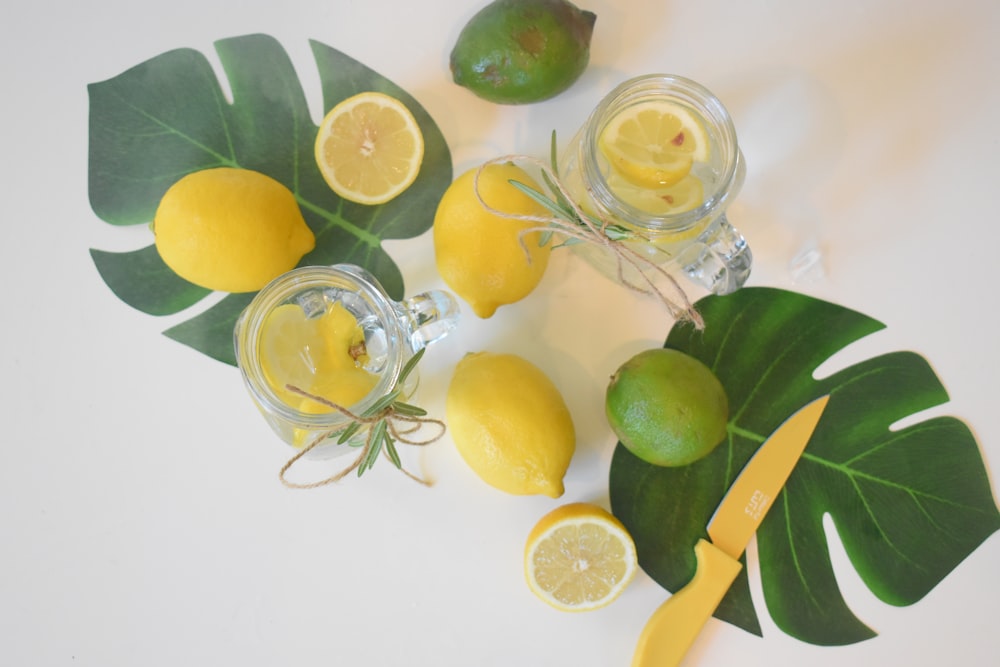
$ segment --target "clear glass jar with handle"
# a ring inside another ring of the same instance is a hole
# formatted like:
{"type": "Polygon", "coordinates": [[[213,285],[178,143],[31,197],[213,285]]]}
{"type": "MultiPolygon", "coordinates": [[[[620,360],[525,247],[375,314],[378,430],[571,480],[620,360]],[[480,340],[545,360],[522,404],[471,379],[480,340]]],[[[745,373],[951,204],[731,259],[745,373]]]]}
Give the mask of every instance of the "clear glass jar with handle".
{"type": "MultiPolygon", "coordinates": [[[[374,387],[354,405],[342,406],[358,416],[393,389],[407,361],[419,350],[447,335],[457,324],[460,312],[456,300],[448,292],[433,290],[397,302],[391,299],[371,272],[354,265],[300,267],[278,277],[257,294],[238,319],[234,332],[236,358],[245,386],[268,424],[281,439],[297,448],[305,447],[322,434],[338,434],[353,422],[350,418],[335,410],[313,413],[300,403],[290,404],[285,394],[268,379],[262,341],[269,315],[290,304],[301,310],[301,322],[321,317],[335,307],[343,306],[363,332],[364,370],[374,375],[374,387]]],[[[349,447],[335,445],[338,438],[332,437],[311,450],[307,455],[322,458],[343,454],[349,447]]],[[[410,396],[416,388],[418,374],[416,370],[407,376],[402,398],[410,396]]],[[[360,429],[351,439],[352,443],[362,442],[367,436],[366,429],[360,429]]],[[[314,351],[297,349],[296,354],[309,355],[314,351]]]]}
{"type": "MultiPolygon", "coordinates": [[[[633,78],[616,87],[597,106],[564,151],[559,161],[559,176],[576,203],[588,213],[627,229],[634,236],[624,242],[649,260],[664,267],[679,267],[692,281],[719,295],[731,292],[745,284],[752,266],[752,253],[742,234],[727,221],[726,209],[740,190],[746,171],[731,117],[719,99],[698,83],[677,75],[655,74],[633,78]],[[667,135],[651,136],[643,131],[660,126],[670,128],[667,135]],[[686,154],[679,148],[685,141],[698,149],[686,154]]],[[[593,244],[577,244],[572,247],[611,278],[617,277],[618,263],[605,249],[593,244]]]]}

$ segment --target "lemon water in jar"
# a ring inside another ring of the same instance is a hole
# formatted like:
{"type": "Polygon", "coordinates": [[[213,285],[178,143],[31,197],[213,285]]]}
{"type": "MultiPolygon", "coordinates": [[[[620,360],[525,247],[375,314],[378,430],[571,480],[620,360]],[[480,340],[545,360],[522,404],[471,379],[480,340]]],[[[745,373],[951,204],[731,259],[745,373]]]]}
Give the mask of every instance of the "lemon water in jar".
{"type": "MultiPolygon", "coordinates": [[[[745,284],[752,266],[752,253],[742,234],[727,221],[726,209],[742,186],[745,168],[730,115],[720,101],[700,84],[679,76],[660,74],[642,76],[626,81],[609,93],[598,105],[564,151],[559,163],[559,174],[571,197],[585,212],[630,231],[632,237],[623,242],[652,262],[665,267],[679,267],[692,281],[719,295],[731,292],[745,284]]],[[[572,247],[611,278],[618,278],[616,259],[606,249],[590,244],[577,244],[572,247]]]]}
{"type": "MultiPolygon", "coordinates": [[[[234,333],[237,364],[248,392],[272,430],[286,443],[301,449],[326,433],[331,436],[310,451],[308,455],[322,458],[346,452],[347,446],[337,446],[338,435],[352,423],[350,416],[292,390],[291,386],[359,415],[393,390],[407,361],[419,350],[445,336],[458,324],[459,307],[450,293],[434,289],[398,302],[391,300],[373,274],[354,264],[301,267],[278,277],[258,293],[237,320],[234,333]]],[[[408,398],[416,387],[417,371],[408,374],[400,399],[408,398]]],[[[365,427],[352,436],[351,443],[362,442],[368,434],[365,427]]]]}

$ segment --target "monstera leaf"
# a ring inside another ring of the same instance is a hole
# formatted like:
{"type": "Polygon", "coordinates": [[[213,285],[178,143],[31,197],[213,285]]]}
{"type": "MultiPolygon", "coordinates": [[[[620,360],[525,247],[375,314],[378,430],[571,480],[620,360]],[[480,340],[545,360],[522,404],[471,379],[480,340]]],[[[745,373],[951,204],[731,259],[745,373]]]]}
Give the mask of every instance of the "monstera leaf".
{"type": "MultiPolygon", "coordinates": [[[[312,122],[302,88],[285,50],[269,35],[251,35],[222,40],[215,45],[232,93],[229,102],[208,60],[200,52],[185,48],[167,52],[132,68],[113,78],[88,86],[90,102],[89,192],[92,209],[102,220],[114,225],[149,224],[164,192],[186,173],[219,166],[241,167],[260,171],[284,183],[295,195],[306,220],[316,235],[316,249],[301,259],[302,266],[348,262],[365,267],[378,278],[392,298],[402,299],[404,288],[401,272],[381,246],[382,239],[412,238],[430,229],[437,203],[453,177],[450,153],[439,127],[412,96],[371,69],[328,46],[312,41],[311,45],[321,83],[324,111],[359,91],[382,91],[402,101],[411,110],[425,138],[425,156],[418,179],[400,196],[381,206],[364,206],[342,200],[328,188],[313,160],[313,143],[318,127],[312,122]]],[[[142,312],[155,315],[176,314],[212,293],[178,277],[163,263],[153,245],[130,252],[90,251],[102,279],[119,298],[142,312]]],[[[202,313],[164,332],[170,337],[219,360],[233,365],[232,332],[235,320],[253,294],[228,295],[202,313]]]]}
{"type": "MultiPolygon", "coordinates": [[[[725,297],[709,296],[697,305],[707,324],[702,333],[680,324],[670,332],[664,346],[686,351],[711,367],[728,391],[731,413],[728,439],[704,459],[684,468],[661,468],[644,463],[618,444],[609,473],[612,509],[634,535],[642,568],[666,589],[674,592],[689,581],[695,570],[694,544],[703,536],[712,513],[747,460],[784,419],[816,396],[832,394],[825,415],[786,485],[756,534],[761,578],[767,608],[776,624],[789,635],[818,645],[841,645],[863,640],[876,634],[854,615],[839,592],[822,520],[829,514],[854,568],[876,597],[892,605],[908,605],[918,601],[1000,526],[1000,519],[978,445],[968,427],[953,417],[934,417],[897,429],[895,423],[948,400],[947,393],[926,361],[915,353],[894,351],[817,379],[816,369],[839,350],[884,326],[862,314],[799,294],[768,288],[746,288],[725,297]]],[[[715,615],[748,631],[761,634],[744,569],[715,615]]]]}

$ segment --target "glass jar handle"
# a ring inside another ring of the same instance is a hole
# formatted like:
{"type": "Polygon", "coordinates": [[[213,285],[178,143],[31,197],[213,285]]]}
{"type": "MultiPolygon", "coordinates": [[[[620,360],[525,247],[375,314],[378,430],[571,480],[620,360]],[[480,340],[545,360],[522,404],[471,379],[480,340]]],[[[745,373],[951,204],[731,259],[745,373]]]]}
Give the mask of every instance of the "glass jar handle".
{"type": "Polygon", "coordinates": [[[460,315],[460,309],[458,303],[450,293],[440,290],[431,290],[405,299],[401,304],[405,315],[402,324],[414,352],[442,338],[456,328],[460,315]]]}
{"type": "Polygon", "coordinates": [[[731,225],[723,212],[712,224],[709,231],[682,253],[680,263],[687,275],[694,281],[716,294],[723,295],[733,292],[743,286],[750,274],[752,265],[752,252],[743,235],[731,225]]]}
{"type": "Polygon", "coordinates": [[[379,291],[386,301],[390,302],[399,315],[399,320],[413,353],[440,339],[456,328],[460,315],[460,308],[455,298],[449,293],[442,290],[432,290],[407,298],[401,303],[396,303],[390,298],[374,275],[360,266],[349,264],[338,264],[333,267],[347,272],[366,282],[379,291]]]}

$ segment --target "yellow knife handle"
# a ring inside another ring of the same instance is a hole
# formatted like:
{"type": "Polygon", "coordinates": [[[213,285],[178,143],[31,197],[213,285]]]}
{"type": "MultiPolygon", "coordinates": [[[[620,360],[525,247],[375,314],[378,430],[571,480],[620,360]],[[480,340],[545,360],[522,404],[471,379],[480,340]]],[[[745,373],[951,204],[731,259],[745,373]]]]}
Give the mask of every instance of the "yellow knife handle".
{"type": "Polygon", "coordinates": [[[686,586],[670,597],[652,614],[640,636],[631,667],[672,667],[679,664],[708,619],[715,611],[719,603],[742,568],[742,563],[706,540],[702,539],[695,545],[696,569],[694,577],[686,586]]]}

